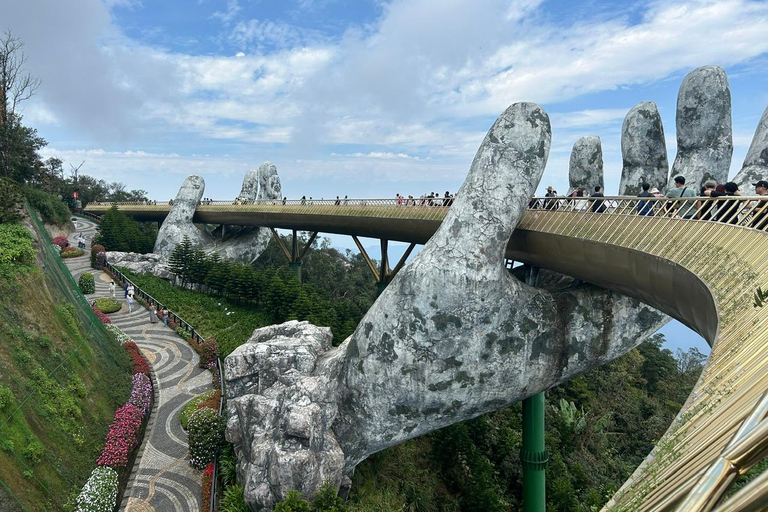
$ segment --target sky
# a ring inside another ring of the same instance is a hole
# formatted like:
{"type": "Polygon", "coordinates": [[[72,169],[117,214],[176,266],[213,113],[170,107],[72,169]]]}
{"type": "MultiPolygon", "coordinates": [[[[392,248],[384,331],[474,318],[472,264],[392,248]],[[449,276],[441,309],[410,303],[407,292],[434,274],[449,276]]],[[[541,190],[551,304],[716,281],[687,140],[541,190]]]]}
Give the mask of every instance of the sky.
{"type": "Polygon", "coordinates": [[[621,171],[620,130],[625,113],[640,100],[656,101],[664,123],[670,163],[675,157],[675,102],[683,76],[699,66],[715,64],[727,70],[732,95],[734,151],[731,176],[738,172],[768,98],[768,2],[741,0],[659,1],[473,0],[109,0],[0,0],[0,30],[9,29],[24,41],[28,71],[42,80],[36,95],[23,105],[24,121],[49,142],[41,155],[63,159],[67,170],[84,162],[79,172],[147,191],[152,199],[168,200],[189,173],[205,178],[207,198],[226,199],[237,196],[244,173],[265,161],[276,163],[286,197],[386,197],[458,190],[487,129],[507,106],[517,101],[539,102],[550,115],[553,130],[552,147],[539,193],[549,184],[566,191],[569,154],[575,140],[585,135],[598,135],[603,143],[606,194],[616,193],[621,171]]]}

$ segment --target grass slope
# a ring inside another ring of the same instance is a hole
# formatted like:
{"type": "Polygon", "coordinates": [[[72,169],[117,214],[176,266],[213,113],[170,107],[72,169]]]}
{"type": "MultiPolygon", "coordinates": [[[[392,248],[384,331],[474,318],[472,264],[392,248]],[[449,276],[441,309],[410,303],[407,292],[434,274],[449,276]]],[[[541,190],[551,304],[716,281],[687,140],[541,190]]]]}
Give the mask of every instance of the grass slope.
{"type": "MultiPolygon", "coordinates": [[[[85,302],[67,299],[74,293],[57,266],[43,255],[46,271],[30,265],[6,266],[0,283],[0,398],[0,432],[0,510],[67,511],[67,503],[77,494],[89,475],[102,448],[108,426],[117,407],[125,403],[130,391],[130,364],[127,355],[102,327],[91,324],[86,332],[80,320],[93,314],[84,310],[85,302]]],[[[7,248],[0,242],[0,252],[7,248]]]]}

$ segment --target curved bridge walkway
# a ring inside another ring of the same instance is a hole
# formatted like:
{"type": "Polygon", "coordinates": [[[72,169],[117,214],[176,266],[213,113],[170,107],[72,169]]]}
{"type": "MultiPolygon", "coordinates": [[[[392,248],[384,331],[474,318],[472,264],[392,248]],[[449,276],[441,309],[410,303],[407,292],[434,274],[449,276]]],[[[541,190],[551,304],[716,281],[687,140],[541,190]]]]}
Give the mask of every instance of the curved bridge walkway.
{"type": "MultiPolygon", "coordinates": [[[[735,478],[763,460],[768,453],[768,301],[759,298],[768,288],[768,198],[762,197],[669,199],[604,198],[595,206],[605,205],[601,212],[593,212],[591,199],[535,199],[513,235],[506,252],[508,258],[560,272],[634,297],[674,317],[700,333],[713,348],[704,370],[683,409],[651,454],[606,506],[605,510],[704,511],[730,512],[768,510],[768,470],[723,504],[721,498],[735,478]]],[[[198,206],[191,221],[316,231],[380,238],[415,243],[426,243],[450,209],[445,205],[398,204],[392,200],[351,199],[340,203],[329,201],[257,201],[239,205],[229,201],[209,201],[198,206]]],[[[169,205],[117,204],[121,210],[142,220],[162,220],[168,215],[169,205]]],[[[111,205],[97,204],[86,207],[91,213],[104,213],[111,205]]]]}
{"type": "MultiPolygon", "coordinates": [[[[128,313],[123,291],[118,287],[115,297],[123,303],[122,310],[110,315],[111,321],[134,340],[150,363],[154,375],[155,403],[146,433],[120,508],[127,511],[198,511],[201,506],[201,472],[189,466],[187,435],[181,428],[178,417],[182,406],[194,396],[211,389],[211,373],[198,367],[199,358],[192,348],[172,330],[161,323],[150,324],[148,311],[134,301],[133,313],[128,313]]],[[[76,232],[69,236],[70,245],[77,246],[76,236],[82,232],[87,240],[86,254],[82,257],[66,259],[66,264],[76,281],[82,273],[89,271],[94,274],[96,294],[85,296],[90,300],[100,297],[109,297],[109,276],[104,272],[91,269],[89,259],[90,242],[96,231],[94,222],[78,218],[76,232]]]]}

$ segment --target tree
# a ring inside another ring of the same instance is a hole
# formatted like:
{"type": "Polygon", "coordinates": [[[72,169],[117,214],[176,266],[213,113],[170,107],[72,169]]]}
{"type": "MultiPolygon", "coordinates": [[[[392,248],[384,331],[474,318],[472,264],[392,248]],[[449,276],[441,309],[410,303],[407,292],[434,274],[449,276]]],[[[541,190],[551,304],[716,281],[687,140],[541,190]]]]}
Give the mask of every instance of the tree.
{"type": "Polygon", "coordinates": [[[21,117],[16,112],[17,106],[32,96],[40,84],[39,79],[33,77],[24,71],[26,56],[22,53],[23,43],[8,30],[0,39],[0,173],[21,183],[27,183],[29,178],[40,171],[41,166],[37,152],[45,143],[44,139],[38,137],[35,130],[24,127],[21,123],[21,117]]]}
{"type": "Polygon", "coordinates": [[[0,125],[8,125],[10,117],[15,114],[17,106],[22,102],[32,97],[40,84],[40,79],[32,76],[24,71],[24,66],[27,60],[26,56],[22,51],[24,44],[20,39],[14,36],[10,30],[6,30],[0,41],[0,125]]]}

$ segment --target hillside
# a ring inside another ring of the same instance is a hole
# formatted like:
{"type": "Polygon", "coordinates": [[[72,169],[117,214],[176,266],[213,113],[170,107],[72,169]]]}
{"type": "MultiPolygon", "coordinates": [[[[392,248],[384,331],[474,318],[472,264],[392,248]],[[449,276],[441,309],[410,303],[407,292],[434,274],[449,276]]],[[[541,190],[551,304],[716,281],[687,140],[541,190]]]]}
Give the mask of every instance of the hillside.
{"type": "Polygon", "coordinates": [[[26,219],[25,224],[34,231],[33,237],[18,223],[0,224],[0,366],[0,511],[32,510],[37,511],[68,510],[68,504],[77,494],[94,467],[116,408],[125,402],[131,388],[128,356],[99,323],[51,246],[50,240],[40,224],[26,219]]]}

